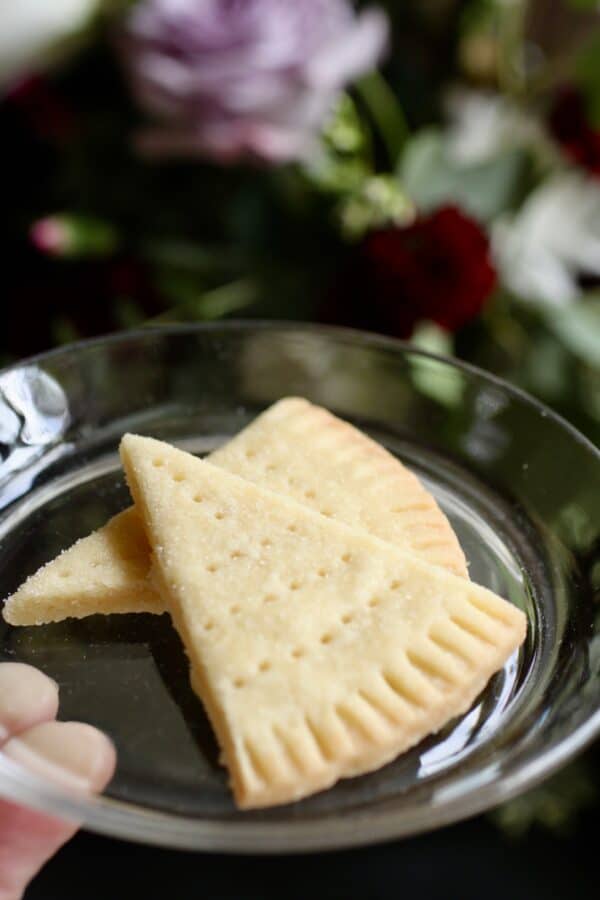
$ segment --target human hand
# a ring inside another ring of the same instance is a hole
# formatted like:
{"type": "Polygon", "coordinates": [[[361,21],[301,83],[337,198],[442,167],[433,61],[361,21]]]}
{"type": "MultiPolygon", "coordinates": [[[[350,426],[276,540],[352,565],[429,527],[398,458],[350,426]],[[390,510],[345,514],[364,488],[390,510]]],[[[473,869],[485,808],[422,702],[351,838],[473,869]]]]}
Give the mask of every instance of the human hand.
{"type": "MultiPolygon", "coordinates": [[[[116,760],[114,747],[106,736],[91,726],[80,723],[55,721],[58,708],[58,687],[52,680],[31,666],[9,662],[0,664],[0,747],[5,755],[37,774],[79,793],[89,794],[101,791],[112,777],[116,760]]],[[[78,829],[79,824],[60,820],[0,798],[0,900],[20,900],[27,886],[39,870],[78,829]]]]}

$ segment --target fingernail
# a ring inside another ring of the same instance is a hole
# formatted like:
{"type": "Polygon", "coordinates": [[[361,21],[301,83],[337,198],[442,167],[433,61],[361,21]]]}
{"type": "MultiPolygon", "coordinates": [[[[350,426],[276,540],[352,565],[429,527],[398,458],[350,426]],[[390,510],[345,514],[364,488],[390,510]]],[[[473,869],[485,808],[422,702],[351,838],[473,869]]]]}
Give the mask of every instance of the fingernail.
{"type": "Polygon", "coordinates": [[[79,793],[88,793],[102,790],[113,775],[116,759],[114,747],[110,741],[102,732],[87,724],[72,722],[46,722],[32,728],[20,736],[8,741],[2,750],[8,757],[39,776],[79,793]]]}
{"type": "Polygon", "coordinates": [[[54,681],[32,666],[20,663],[5,662],[0,664],[0,743],[7,739],[11,733],[18,733],[32,726],[55,717],[58,709],[58,686],[54,681]]]}

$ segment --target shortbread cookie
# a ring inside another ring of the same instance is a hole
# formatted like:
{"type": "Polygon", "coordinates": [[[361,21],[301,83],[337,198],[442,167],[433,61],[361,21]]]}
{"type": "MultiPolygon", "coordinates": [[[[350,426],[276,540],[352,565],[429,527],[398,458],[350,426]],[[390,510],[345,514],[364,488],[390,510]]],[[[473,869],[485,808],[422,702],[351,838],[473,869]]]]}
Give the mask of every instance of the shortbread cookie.
{"type": "MultiPolygon", "coordinates": [[[[236,437],[209,457],[210,462],[265,487],[289,496],[325,514],[353,526],[359,527],[401,547],[407,547],[426,560],[468,578],[464,554],[444,514],[416,477],[384,449],[350,425],[302,399],[288,397],[268,409],[236,437]]],[[[150,567],[149,551],[144,533],[135,515],[129,511],[112,519],[106,526],[78,543],[30,577],[4,605],[4,618],[12,625],[30,625],[95,614],[140,611],[163,612],[163,605],[152,585],[143,580],[150,567]]]]}
{"type": "Polygon", "coordinates": [[[443,512],[415,475],[380,445],[352,426],[323,409],[300,398],[287,398],[272,406],[241,433],[211,455],[210,462],[259,485],[288,496],[327,516],[364,530],[400,547],[412,550],[425,560],[468,578],[466,561],[458,540],[443,512]]]}
{"type": "Polygon", "coordinates": [[[328,787],[338,779],[377,768],[469,708],[492,674],[498,670],[525,638],[525,614],[489,591],[362,532],[318,514],[292,500],[262,488],[156,440],[129,435],[122,440],[121,453],[131,491],[155,556],[156,575],[190,659],[193,685],[205,705],[222,748],[237,803],[245,809],[289,802],[328,787]]]}
{"type": "Polygon", "coordinates": [[[145,612],[160,613],[165,611],[164,603],[149,580],[150,548],[136,511],[133,507],[112,518],[103,528],[80,540],[30,577],[19,590],[6,601],[3,611],[6,622],[17,625],[37,625],[72,617],[79,618],[97,613],[107,614],[114,613],[145,612]]]}

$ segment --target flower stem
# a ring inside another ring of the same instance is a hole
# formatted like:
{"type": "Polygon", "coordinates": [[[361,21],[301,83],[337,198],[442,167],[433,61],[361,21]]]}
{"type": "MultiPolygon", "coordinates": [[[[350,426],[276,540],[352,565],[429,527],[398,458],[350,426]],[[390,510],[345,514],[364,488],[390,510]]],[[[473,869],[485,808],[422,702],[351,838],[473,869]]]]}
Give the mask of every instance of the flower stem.
{"type": "Polygon", "coordinates": [[[379,72],[375,70],[357,82],[356,89],[378,129],[388,155],[391,167],[394,169],[410,133],[407,121],[399,101],[387,82],[379,72]]]}
{"type": "Polygon", "coordinates": [[[146,320],[143,324],[151,327],[155,325],[167,322],[198,321],[209,321],[219,319],[231,313],[249,306],[256,300],[258,293],[256,285],[249,279],[240,279],[208,291],[200,292],[195,296],[175,304],[161,313],[146,320]]]}
{"type": "Polygon", "coordinates": [[[525,54],[525,31],[528,8],[528,0],[503,0],[498,6],[497,21],[498,47],[498,60],[497,71],[499,86],[502,91],[517,98],[524,94],[527,84],[527,78],[525,54]]]}
{"type": "Polygon", "coordinates": [[[199,310],[203,319],[209,320],[221,318],[230,313],[251,305],[257,299],[257,287],[250,279],[239,279],[204,293],[199,301],[199,310]]]}

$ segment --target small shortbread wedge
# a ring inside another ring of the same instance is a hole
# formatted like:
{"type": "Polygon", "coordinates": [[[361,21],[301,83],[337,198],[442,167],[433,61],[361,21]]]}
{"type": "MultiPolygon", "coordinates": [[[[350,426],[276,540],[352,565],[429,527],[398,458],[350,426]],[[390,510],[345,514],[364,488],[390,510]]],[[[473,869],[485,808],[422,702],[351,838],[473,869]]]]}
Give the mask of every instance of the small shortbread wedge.
{"type": "Polygon", "coordinates": [[[328,787],[338,780],[377,768],[468,709],[485,684],[524,640],[527,620],[522,612],[496,595],[373,536],[327,518],[290,499],[260,487],[161,442],[127,434],[121,443],[121,454],[130,488],[154,553],[155,575],[190,659],[193,686],[204,703],[223,752],[235,798],[241,808],[263,807],[293,801],[328,787]]]}
{"type": "Polygon", "coordinates": [[[149,579],[150,549],[136,510],[132,507],[114,517],[102,528],[77,542],[35,573],[4,603],[3,616],[8,623],[16,625],[39,625],[72,617],[79,618],[99,613],[105,614],[116,613],[165,612],[165,605],[149,579]]]}
{"type": "MultiPolygon", "coordinates": [[[[432,496],[402,463],[358,430],[325,410],[299,398],[287,398],[273,405],[231,441],[208,457],[213,464],[294,499],[338,520],[370,532],[400,547],[407,547],[427,561],[468,578],[464,555],[450,524],[432,496]]],[[[151,582],[144,579],[150,570],[150,551],[142,528],[134,512],[129,509],[37,571],[4,603],[3,616],[11,625],[32,625],[102,613],[163,612],[165,607],[151,582]]]]}

